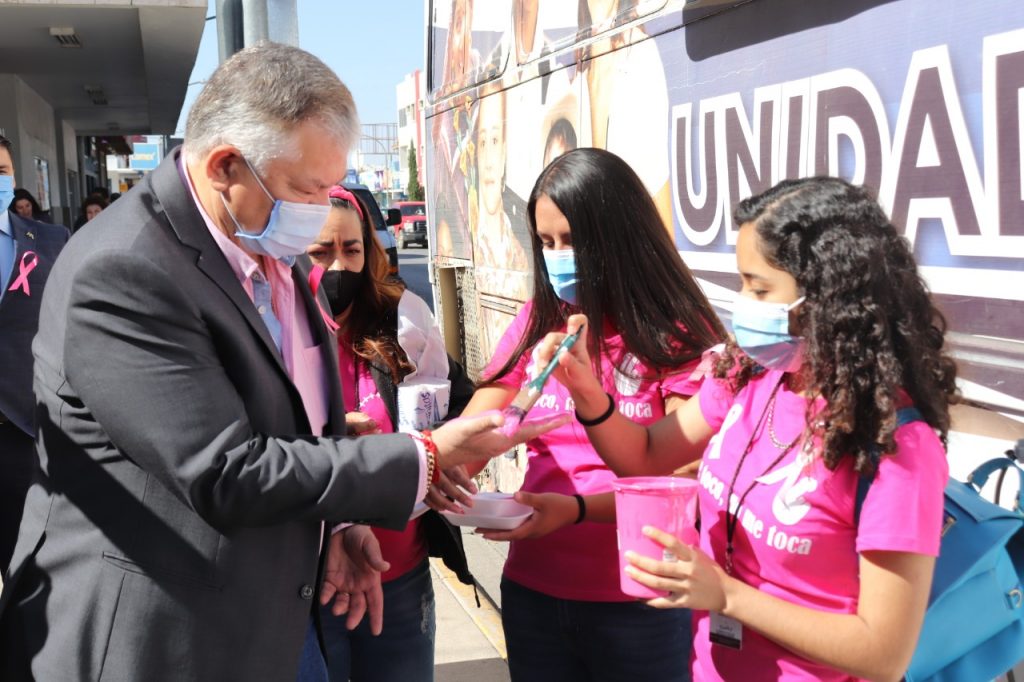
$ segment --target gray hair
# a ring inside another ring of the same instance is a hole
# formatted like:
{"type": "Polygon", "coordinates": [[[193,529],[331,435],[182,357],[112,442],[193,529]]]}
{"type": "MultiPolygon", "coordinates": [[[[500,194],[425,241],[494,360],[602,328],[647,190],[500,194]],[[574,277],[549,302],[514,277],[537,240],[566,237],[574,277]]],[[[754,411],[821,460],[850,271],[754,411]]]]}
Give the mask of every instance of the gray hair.
{"type": "Polygon", "coordinates": [[[277,43],[263,42],[238,52],[218,67],[205,85],[189,112],[186,126],[184,153],[189,162],[198,162],[218,144],[230,144],[236,147],[257,170],[263,171],[270,160],[277,158],[290,158],[296,153],[291,137],[299,124],[312,121],[323,126],[325,134],[341,147],[348,148],[358,139],[360,132],[358,117],[351,93],[334,72],[315,56],[298,48],[277,43]]]}

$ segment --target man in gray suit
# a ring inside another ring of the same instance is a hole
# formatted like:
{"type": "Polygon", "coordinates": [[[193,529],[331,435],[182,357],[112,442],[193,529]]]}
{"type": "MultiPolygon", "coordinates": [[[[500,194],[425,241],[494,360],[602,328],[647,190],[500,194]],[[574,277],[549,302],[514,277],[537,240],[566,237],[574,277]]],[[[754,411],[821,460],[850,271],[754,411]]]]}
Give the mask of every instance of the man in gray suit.
{"type": "MultiPolygon", "coordinates": [[[[327,332],[301,266],[290,266],[322,224],[331,185],[345,175],[347,152],[359,130],[351,95],[320,60],[296,48],[267,44],[242,51],[216,70],[189,114],[185,146],[76,236],[51,270],[34,347],[39,461],[0,605],[0,678],[7,680],[295,680],[316,597],[323,523],[359,519],[392,528],[402,528],[435,471],[501,453],[514,443],[495,430],[498,417],[453,421],[420,440],[399,434],[343,439],[344,423],[334,339],[327,332]]],[[[520,431],[516,441],[537,435],[539,427],[520,431]]]]}

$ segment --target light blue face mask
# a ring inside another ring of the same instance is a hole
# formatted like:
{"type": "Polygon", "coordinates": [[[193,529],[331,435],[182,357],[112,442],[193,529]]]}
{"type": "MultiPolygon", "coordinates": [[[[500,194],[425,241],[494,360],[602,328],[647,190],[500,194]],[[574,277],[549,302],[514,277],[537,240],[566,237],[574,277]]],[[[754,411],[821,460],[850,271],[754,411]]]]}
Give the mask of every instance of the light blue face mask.
{"type": "Polygon", "coordinates": [[[14,180],[13,176],[7,175],[0,175],[0,212],[7,211],[14,198],[14,180]]]}
{"type": "Polygon", "coordinates": [[[548,274],[548,279],[557,297],[570,304],[576,304],[576,287],[577,281],[574,251],[570,249],[554,250],[544,249],[542,253],[548,274]]]}
{"type": "Polygon", "coordinates": [[[771,303],[760,301],[742,295],[737,297],[732,315],[732,329],[738,346],[752,359],[766,369],[790,372],[798,370],[802,364],[805,341],[802,337],[793,336],[789,332],[789,312],[805,301],[805,297],[801,297],[790,304],[771,303]]]}
{"type": "Polygon", "coordinates": [[[239,238],[241,245],[248,251],[288,262],[301,253],[314,241],[323,228],[331,209],[330,204],[318,205],[290,202],[276,199],[272,196],[248,161],[242,158],[261,188],[274,205],[265,228],[257,235],[245,231],[227,204],[222,192],[220,198],[236,227],[235,236],[239,238]]]}

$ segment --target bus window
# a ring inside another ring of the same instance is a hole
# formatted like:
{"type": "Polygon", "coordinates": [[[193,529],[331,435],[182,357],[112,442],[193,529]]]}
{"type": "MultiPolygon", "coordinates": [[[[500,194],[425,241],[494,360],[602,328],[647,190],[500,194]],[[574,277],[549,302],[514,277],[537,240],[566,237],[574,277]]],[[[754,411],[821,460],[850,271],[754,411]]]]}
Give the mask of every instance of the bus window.
{"type": "Polygon", "coordinates": [[[636,19],[656,12],[664,6],[667,0],[512,0],[513,22],[517,63],[523,64],[617,27],[636,19]]]}
{"type": "Polygon", "coordinates": [[[513,0],[513,24],[515,35],[516,56],[518,63],[523,64],[574,44],[576,38],[580,0],[513,0]]]}
{"type": "Polygon", "coordinates": [[[492,80],[503,73],[508,53],[508,41],[504,38],[508,29],[511,9],[509,0],[430,0],[431,23],[428,35],[429,46],[428,89],[434,101],[468,87],[492,80]]]}
{"type": "Polygon", "coordinates": [[[578,0],[578,16],[577,39],[584,40],[589,37],[597,35],[638,18],[646,16],[660,10],[665,4],[667,0],[578,0]]]}

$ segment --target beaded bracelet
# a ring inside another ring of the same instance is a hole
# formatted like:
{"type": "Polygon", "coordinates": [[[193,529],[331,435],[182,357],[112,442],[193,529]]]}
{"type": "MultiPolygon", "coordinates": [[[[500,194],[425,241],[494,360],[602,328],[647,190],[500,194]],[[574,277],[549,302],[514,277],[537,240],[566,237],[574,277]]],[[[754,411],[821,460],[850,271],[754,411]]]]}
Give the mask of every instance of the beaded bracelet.
{"type": "Polygon", "coordinates": [[[579,416],[578,411],[574,411],[577,421],[582,425],[586,427],[591,427],[599,425],[611,417],[616,408],[614,399],[611,394],[606,392],[609,402],[608,407],[604,413],[593,419],[585,419],[579,416]]]}

